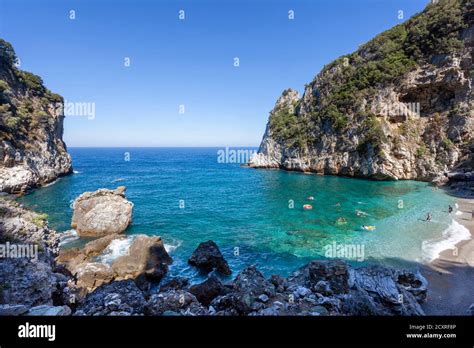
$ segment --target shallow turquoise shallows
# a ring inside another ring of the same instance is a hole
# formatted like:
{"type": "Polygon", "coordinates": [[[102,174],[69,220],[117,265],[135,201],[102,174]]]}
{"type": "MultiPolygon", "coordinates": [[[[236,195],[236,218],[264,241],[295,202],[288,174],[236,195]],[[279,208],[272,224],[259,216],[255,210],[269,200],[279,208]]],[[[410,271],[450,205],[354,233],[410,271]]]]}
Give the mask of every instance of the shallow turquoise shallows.
{"type": "Polygon", "coordinates": [[[200,241],[212,240],[216,242],[229,262],[234,274],[246,266],[254,264],[267,275],[274,274],[286,275],[310,260],[330,256],[328,246],[353,245],[363,252],[365,262],[380,262],[391,265],[410,264],[425,260],[422,242],[439,239],[452,221],[447,211],[448,204],[453,204],[453,199],[425,183],[412,181],[382,182],[327,176],[320,176],[274,170],[258,170],[242,167],[238,164],[218,163],[218,148],[71,148],[70,152],[73,159],[75,174],[60,179],[55,183],[19,199],[28,206],[48,214],[50,224],[59,231],[67,230],[72,216],[71,203],[82,192],[125,185],[127,198],[134,203],[133,222],[127,231],[129,235],[141,233],[162,236],[174,260],[169,274],[192,277],[195,281],[202,277],[185,263],[200,241]],[[362,225],[376,226],[374,231],[362,230],[362,225]],[[429,211],[433,216],[433,222],[423,221],[429,211]],[[312,204],[313,210],[302,209],[304,204],[312,204]],[[362,211],[358,217],[356,210],[362,211]]]}

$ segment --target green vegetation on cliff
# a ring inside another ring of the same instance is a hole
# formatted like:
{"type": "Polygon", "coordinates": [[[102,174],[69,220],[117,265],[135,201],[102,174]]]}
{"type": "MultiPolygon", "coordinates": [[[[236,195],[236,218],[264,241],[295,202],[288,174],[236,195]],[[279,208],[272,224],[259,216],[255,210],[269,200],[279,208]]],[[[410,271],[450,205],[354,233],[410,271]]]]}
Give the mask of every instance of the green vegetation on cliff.
{"type": "Polygon", "coordinates": [[[360,145],[372,144],[375,148],[381,143],[380,121],[374,120],[370,112],[370,105],[361,105],[362,101],[369,100],[381,86],[393,84],[409,72],[422,65],[429,64],[435,56],[456,52],[464,46],[460,38],[461,30],[467,27],[468,20],[474,15],[472,0],[441,0],[437,3],[430,4],[422,13],[416,15],[404,23],[387,30],[359,48],[356,52],[339,58],[325,67],[307,87],[317,91],[310,112],[310,119],[302,116],[296,108],[295,114],[284,110],[270,115],[269,126],[275,139],[290,146],[299,146],[302,142],[310,145],[315,139],[311,131],[322,124],[330,124],[330,128],[324,131],[337,132],[343,137],[344,130],[355,120],[363,123],[361,127],[367,134],[360,145]]]}
{"type": "Polygon", "coordinates": [[[21,137],[31,135],[38,126],[54,122],[50,109],[55,108],[58,104],[63,102],[62,97],[48,90],[44,85],[42,79],[38,76],[28,72],[20,70],[16,67],[17,61],[16,55],[10,43],[0,39],[0,137],[5,140],[9,140],[13,142],[21,137]]]}

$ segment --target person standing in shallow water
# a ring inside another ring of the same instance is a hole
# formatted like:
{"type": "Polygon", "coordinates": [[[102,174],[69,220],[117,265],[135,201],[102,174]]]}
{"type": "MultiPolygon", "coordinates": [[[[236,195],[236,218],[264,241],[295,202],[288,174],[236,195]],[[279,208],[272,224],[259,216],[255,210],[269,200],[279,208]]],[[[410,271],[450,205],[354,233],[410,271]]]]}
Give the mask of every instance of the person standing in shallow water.
{"type": "Polygon", "coordinates": [[[429,212],[428,211],[425,221],[430,222],[432,219],[432,214],[429,212]]]}
{"type": "Polygon", "coordinates": [[[450,205],[449,204],[448,212],[451,214],[453,210],[452,206],[450,205]]]}

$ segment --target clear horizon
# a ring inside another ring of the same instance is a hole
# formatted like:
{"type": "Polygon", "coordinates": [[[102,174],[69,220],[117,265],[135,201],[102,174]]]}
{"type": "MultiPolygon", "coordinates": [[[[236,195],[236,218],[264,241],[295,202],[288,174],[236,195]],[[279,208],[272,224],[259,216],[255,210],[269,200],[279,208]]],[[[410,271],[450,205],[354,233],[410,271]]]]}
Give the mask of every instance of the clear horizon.
{"type": "Polygon", "coordinates": [[[270,111],[283,90],[290,87],[302,93],[305,83],[309,83],[322,67],[341,55],[355,51],[357,47],[385,30],[405,21],[426,6],[428,0],[371,0],[361,3],[348,0],[332,1],[272,1],[229,1],[224,4],[213,1],[152,2],[143,0],[136,7],[125,1],[71,1],[47,0],[42,2],[5,0],[0,3],[0,36],[11,43],[21,61],[20,68],[40,76],[50,90],[61,95],[72,105],[83,104],[90,113],[66,117],[64,139],[69,148],[86,147],[259,147],[270,111]],[[239,67],[234,66],[235,58],[239,58],[239,67]],[[293,11],[294,19],[289,19],[289,11],[293,11]]]}

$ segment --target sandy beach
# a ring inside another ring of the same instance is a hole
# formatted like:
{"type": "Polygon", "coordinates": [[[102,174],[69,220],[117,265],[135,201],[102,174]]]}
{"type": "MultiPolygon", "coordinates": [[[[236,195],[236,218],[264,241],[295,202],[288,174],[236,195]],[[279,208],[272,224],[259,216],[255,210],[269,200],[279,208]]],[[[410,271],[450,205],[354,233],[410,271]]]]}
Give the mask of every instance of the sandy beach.
{"type": "Polygon", "coordinates": [[[459,223],[468,228],[471,234],[471,239],[462,241],[456,245],[455,249],[447,250],[443,251],[439,257],[424,267],[421,271],[428,281],[428,296],[426,302],[423,307],[427,315],[468,315],[467,311],[470,305],[474,303],[474,221],[472,218],[472,212],[474,208],[474,199],[458,198],[456,203],[459,205],[458,210],[463,214],[453,215],[455,220],[459,223]]]}

